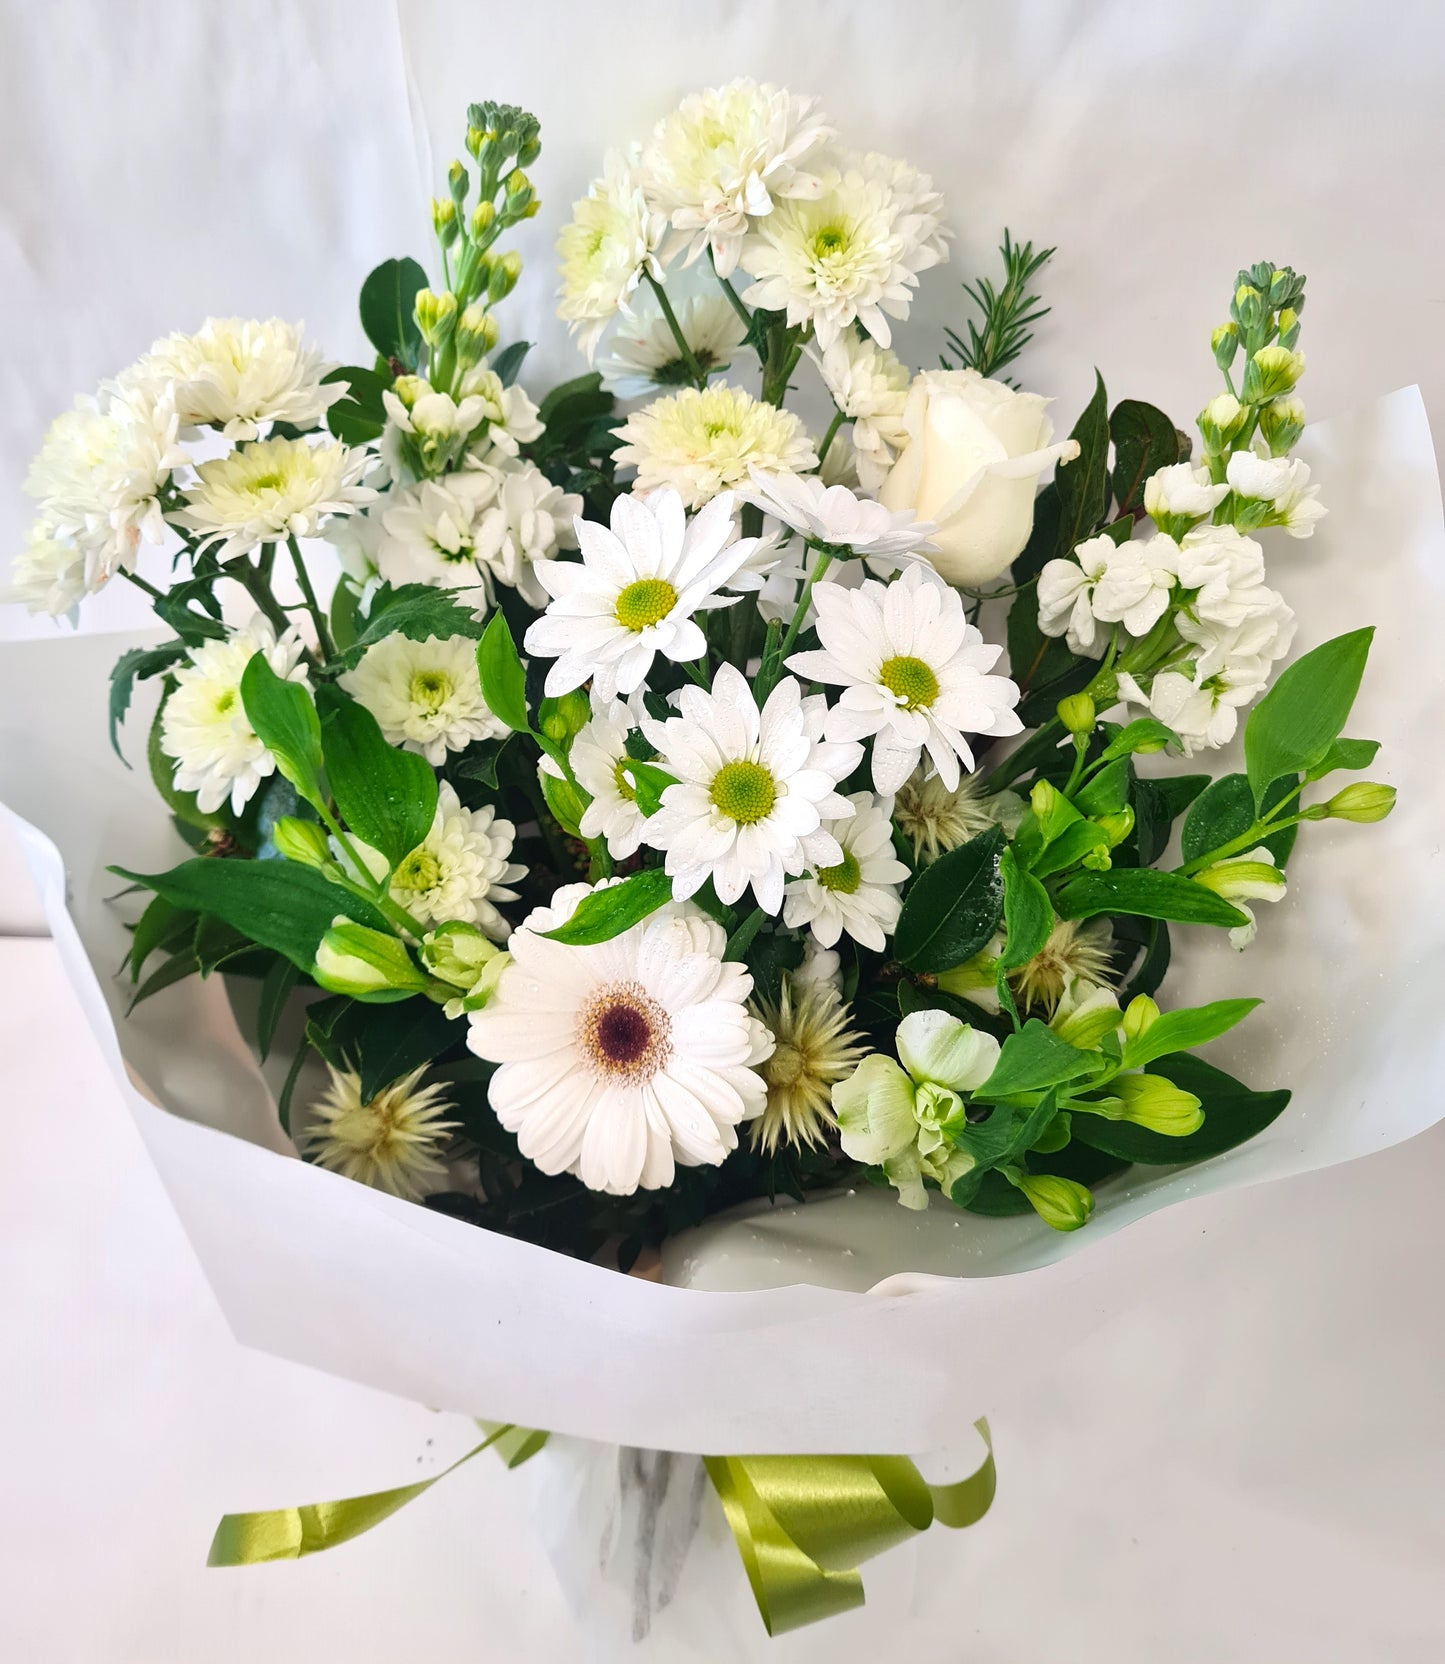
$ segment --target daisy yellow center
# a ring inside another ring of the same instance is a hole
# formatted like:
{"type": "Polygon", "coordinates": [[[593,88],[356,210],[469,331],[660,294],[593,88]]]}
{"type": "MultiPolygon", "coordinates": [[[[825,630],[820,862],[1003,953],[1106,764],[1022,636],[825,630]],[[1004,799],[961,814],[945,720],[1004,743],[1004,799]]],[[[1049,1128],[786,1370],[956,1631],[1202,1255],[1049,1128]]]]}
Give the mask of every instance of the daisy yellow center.
{"type": "Polygon", "coordinates": [[[287,482],[277,470],[257,475],[251,481],[252,488],[257,491],[278,491],[284,488],[287,482]]]}
{"type": "Polygon", "coordinates": [[[843,894],[854,894],[861,883],[861,872],[858,861],[852,852],[844,849],[842,863],[817,869],[816,876],[818,883],[826,890],[843,894]]]}
{"type": "Polygon", "coordinates": [[[409,699],[412,704],[430,714],[435,714],[452,695],[453,687],[450,678],[439,670],[421,670],[412,675],[409,686],[409,699]]]}
{"type": "Polygon", "coordinates": [[[713,778],[710,793],[711,802],[724,815],[738,823],[748,825],[762,820],[771,812],[777,797],[776,785],[772,774],[760,764],[745,760],[726,763],[713,778]]]}
{"type": "Polygon", "coordinates": [[[619,795],[627,802],[635,802],[636,798],[635,789],[626,771],[631,758],[626,757],[618,759],[614,765],[614,782],[619,795]]]}
{"type": "Polygon", "coordinates": [[[425,892],[435,888],[441,877],[440,863],[435,856],[424,848],[417,848],[404,858],[395,871],[393,883],[397,888],[417,892],[425,892]]]}
{"type": "Polygon", "coordinates": [[[669,1014],[638,982],[612,984],[599,990],[579,1013],[578,1036],[580,1047],[597,1072],[622,1080],[637,1082],[649,1079],[662,1067],[671,1051],[669,1014]]]}
{"type": "Polygon", "coordinates": [[[636,580],[624,588],[617,597],[615,611],[618,622],[628,631],[638,633],[659,622],[671,612],[677,601],[677,592],[669,582],[660,578],[644,578],[636,580]]]}
{"type": "Polygon", "coordinates": [[[935,700],[939,692],[939,685],[933,670],[920,659],[910,656],[896,656],[886,660],[880,667],[877,680],[911,710],[928,706],[935,700]]]}

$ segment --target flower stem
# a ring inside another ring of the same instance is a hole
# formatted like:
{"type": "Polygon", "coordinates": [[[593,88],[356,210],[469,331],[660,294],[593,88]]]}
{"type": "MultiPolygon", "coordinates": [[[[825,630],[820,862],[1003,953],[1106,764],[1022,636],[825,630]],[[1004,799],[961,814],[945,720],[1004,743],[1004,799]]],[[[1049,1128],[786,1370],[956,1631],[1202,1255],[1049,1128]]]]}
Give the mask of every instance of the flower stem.
{"type": "Polygon", "coordinates": [[[646,277],[677,345],[682,359],[698,391],[707,386],[707,374],[702,368],[684,334],[664,287],[651,273],[647,271],[646,277]]]}
{"type": "Polygon", "coordinates": [[[718,273],[710,251],[709,258],[714,272],[726,298],[739,318],[747,328],[749,342],[753,340],[754,319],[729,279],[718,273]]]}
{"type": "Polygon", "coordinates": [[[318,645],[323,660],[331,659],[335,652],[324,614],[320,606],[296,537],[293,533],[287,538],[299,586],[305,599],[305,603],[317,633],[318,645]]]}
{"type": "Polygon", "coordinates": [[[122,567],[120,571],[129,582],[154,600],[164,599],[164,592],[136,573],[122,567]]]}
{"type": "Polygon", "coordinates": [[[1312,817],[1307,815],[1296,815],[1282,822],[1279,817],[1300,795],[1306,782],[1302,780],[1265,813],[1256,819],[1249,829],[1226,843],[1174,869],[1179,876],[1189,877],[1209,866],[1255,845],[1264,837],[1312,817]]]}
{"type": "MultiPolygon", "coordinates": [[[[778,652],[779,669],[792,648],[801,629],[810,603],[814,586],[822,579],[833,560],[832,550],[824,547],[818,551],[818,557],[805,583],[778,652]]],[[[769,690],[758,689],[760,696],[769,690]]]]}
{"type": "Polygon", "coordinates": [[[820,469],[833,440],[845,419],[843,411],[836,409],[834,414],[818,448],[818,464],[820,469]]]}
{"type": "MultiPolygon", "coordinates": [[[[275,628],[278,638],[291,628],[290,621],[272,593],[269,583],[269,561],[263,556],[262,563],[255,565],[243,558],[226,567],[226,575],[232,577],[246,589],[261,612],[275,628]]],[[[314,667],[317,661],[308,650],[303,654],[314,667]]],[[[269,549],[274,556],[274,544],[269,549]]]]}

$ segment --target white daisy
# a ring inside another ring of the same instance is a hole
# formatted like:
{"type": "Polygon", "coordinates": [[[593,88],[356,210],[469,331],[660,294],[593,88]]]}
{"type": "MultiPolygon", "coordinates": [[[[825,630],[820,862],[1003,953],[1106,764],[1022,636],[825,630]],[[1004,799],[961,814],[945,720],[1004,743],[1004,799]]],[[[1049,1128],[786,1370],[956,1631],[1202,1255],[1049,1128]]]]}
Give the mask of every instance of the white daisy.
{"type": "Polygon", "coordinates": [[[892,842],[891,799],[876,799],[867,791],[851,794],[847,800],[853,807],[853,818],[827,824],[842,849],[842,862],[811,871],[787,884],[784,923],[793,928],[809,927],[823,947],[833,948],[844,932],[869,949],[882,953],[902,911],[898,887],[910,877],[910,869],[895,856],[892,842]]]}
{"type": "Polygon", "coordinates": [[[614,859],[623,860],[635,853],[644,838],[645,818],[636,803],[635,790],[624,770],[630,758],[626,748],[627,735],[637,727],[637,719],[629,706],[618,700],[595,702],[592,717],[573,738],[569,759],[579,785],[592,796],[579,825],[584,839],[604,838],[614,859]]]}
{"type": "Polygon", "coordinates": [[[527,652],[556,660],[546,676],[546,694],[556,697],[591,680],[597,697],[604,700],[642,688],[657,652],[679,663],[698,659],[707,645],[693,614],[729,604],[719,593],[753,552],[755,540],[734,538],[731,494],[723,494],[688,522],[677,492],[664,489],[645,499],[621,495],[612,505],[611,529],[579,518],[575,525],[582,562],[540,561],[532,568],[542,587],[553,597],[544,616],[529,627],[524,641],[527,652]]]}
{"type": "Polygon", "coordinates": [[[464,590],[480,589],[485,581],[477,560],[479,543],[496,561],[509,531],[505,513],[493,521],[489,537],[483,538],[482,527],[487,515],[498,506],[501,477],[497,470],[475,469],[452,473],[439,480],[427,480],[389,492],[379,513],[368,517],[381,528],[369,553],[381,577],[396,587],[410,582],[464,590]]]}
{"type": "Polygon", "coordinates": [[[858,475],[865,489],[876,492],[908,438],[903,419],[912,373],[894,354],[868,337],[851,330],[842,332],[823,354],[813,354],[825,385],[838,410],[851,423],[858,475]]]}
{"type": "Polygon", "coordinates": [[[475,641],[463,635],[419,641],[392,634],[368,648],[355,667],[338,678],[341,687],[373,714],[388,742],[418,753],[434,766],[443,765],[449,752],[461,751],[474,741],[501,737],[510,731],[491,713],[483,699],[477,670],[475,641]]]}
{"type": "Polygon", "coordinates": [[[490,1084],[490,1102],[502,1125],[517,1136],[521,1153],[546,1173],[573,1172],[587,1187],[620,1195],[670,1185],[677,1166],[719,1165],[737,1145],[737,1124],[762,1112],[767,1090],[755,1067],[772,1051],[770,1036],[746,1008],[753,981],[741,964],[723,961],[726,932],[694,906],[670,904],[615,938],[593,946],[564,946],[542,934],[563,924],[591,889],[582,883],[558,889],[549,906],[534,910],[510,939],[510,958],[485,1009],[470,1014],[469,1048],[500,1065],[490,1084]]]}
{"type": "MultiPolygon", "coordinates": [[[[495,493],[481,511],[471,531],[472,554],[486,578],[516,589],[532,608],[545,608],[548,594],[536,578],[535,563],[552,559],[559,550],[577,547],[573,526],[584,505],[581,495],[565,492],[531,462],[519,463],[504,457],[495,464],[484,464],[481,469],[495,480],[495,493]]],[[[460,476],[448,476],[449,486],[460,476]]]]}
{"type": "Polygon", "coordinates": [[[774,1040],[774,1050],[760,1068],[768,1092],[764,1112],[751,1124],[752,1147],[773,1155],[780,1144],[797,1148],[820,1148],[836,1123],[831,1108],[831,1088],[851,1074],[867,1050],[862,1036],[850,1027],[852,1013],[831,984],[784,975],[778,1003],[759,999],[752,1007],[774,1040]]]}
{"type": "Polygon", "coordinates": [[[199,464],[196,482],[185,492],[187,507],[169,518],[199,535],[202,544],[213,545],[219,558],[245,553],[260,543],[318,536],[328,518],[350,514],[376,499],[377,491],[358,483],[372,460],[364,449],[352,449],[334,440],[311,444],[302,439],[271,438],[242,445],[227,456],[199,464]]]}
{"type": "Polygon", "coordinates": [[[987,674],[1002,653],[966,621],[961,596],[921,563],[913,563],[889,586],[870,579],[854,590],[822,583],[814,589],[821,649],[793,654],[786,663],[805,679],[843,687],[827,718],[828,738],[849,741],[874,736],[872,768],[875,789],[890,795],[905,783],[925,750],[949,790],[959,785],[961,761],[971,771],[974,761],[963,731],[1000,736],[1022,731],[1015,709],[1020,691],[1009,678],[987,674]]]}
{"type": "Polygon", "coordinates": [[[506,940],[511,929],[494,904],[518,900],[517,892],[507,887],[526,875],[526,867],[509,861],[516,830],[511,822],[497,817],[493,804],[472,811],[462,806],[453,787],[446,781],[439,782],[437,815],[427,838],[400,862],[391,878],[390,897],[424,925],[458,921],[474,924],[495,940],[506,940]]]}
{"type": "Polygon", "coordinates": [[[587,195],[573,204],[573,217],[558,236],[559,273],[558,316],[566,321],[590,359],[606,324],[620,311],[627,312],[632,295],[644,278],[661,279],[662,267],[657,251],[666,228],[665,216],[646,200],[635,160],[614,151],[606,155],[603,175],[590,186],[587,195]]]}
{"type": "Polygon", "coordinates": [[[418,1088],[426,1064],[383,1088],[368,1100],[361,1099],[359,1074],[328,1065],[331,1080],[328,1092],[312,1106],[314,1121],[298,1141],[306,1155],[321,1166],[404,1199],[418,1201],[442,1185],[447,1169],[439,1153],[458,1124],[440,1118],[453,1106],[444,1099],[444,1086],[435,1083],[418,1088]]]}
{"type": "Polygon", "coordinates": [[[613,455],[617,465],[637,468],[636,489],[645,492],[664,485],[679,491],[688,509],[695,509],[725,489],[747,482],[751,466],[771,473],[812,469],[819,459],[798,416],[754,398],[744,390],[724,383],[701,390],[689,388],[659,399],[631,414],[616,433],[624,442],[613,455]]]}
{"type": "Polygon", "coordinates": [[[813,100],[745,78],[691,95],[658,123],[642,154],[641,173],[648,200],[668,218],[675,234],[666,251],[667,259],[682,248],[690,265],[707,249],[720,276],[728,277],[734,269],[750,219],[772,214],[780,199],[817,195],[819,180],[806,168],[831,132],[813,100]]]}
{"type": "Polygon", "coordinates": [[[760,508],[804,539],[862,557],[893,559],[931,548],[929,538],[934,528],[930,523],[916,519],[911,509],[893,512],[841,485],[828,485],[816,475],[764,472],[755,466],[750,469],[750,484],[739,491],[740,498],[760,508]]]}
{"type": "Polygon", "coordinates": [[[70,612],[89,591],[85,553],[70,536],[57,536],[47,521],[38,520],[32,525],[26,545],[15,557],[9,586],[0,589],[0,603],[11,601],[26,605],[32,613],[44,613],[57,617],[70,612]]]}
{"type": "Polygon", "coordinates": [[[821,696],[806,699],[794,678],[780,680],[760,712],[747,679],[736,667],[726,663],[718,670],[710,693],[688,684],[674,696],[680,714],[660,722],[644,716],[641,726],[664,768],[680,782],[663,790],[661,806],[645,823],[644,841],[666,852],[665,867],[678,898],[691,897],[710,876],[720,899],[730,906],[751,885],[758,904],[772,916],[782,911],[785,877],[843,862],[843,848],[823,823],[849,818],[854,808],[835,788],[860,762],[863,748],[856,744],[823,741],[826,706],[821,696]]]}
{"type": "Polygon", "coordinates": [[[173,672],[176,687],[162,709],[160,749],[177,763],[173,781],[177,789],[196,793],[200,810],[213,813],[229,798],[233,811],[239,814],[264,779],[275,773],[275,757],[256,734],[247,717],[240,690],[241,677],[254,655],[262,652],[276,675],[307,686],[306,671],[299,662],[304,646],[294,630],[289,630],[278,640],[270,622],[259,616],[223,640],[209,641],[189,651],[188,661],[173,672]]]}
{"type": "MultiPolygon", "coordinates": [[[[603,387],[620,398],[644,397],[658,387],[690,384],[692,372],[683,358],[669,322],[656,305],[642,304],[630,316],[624,315],[608,340],[608,351],[596,361],[603,387]]],[[[726,369],[747,334],[743,321],[725,296],[699,295],[675,307],[679,327],[696,363],[707,375],[726,369]]]]}

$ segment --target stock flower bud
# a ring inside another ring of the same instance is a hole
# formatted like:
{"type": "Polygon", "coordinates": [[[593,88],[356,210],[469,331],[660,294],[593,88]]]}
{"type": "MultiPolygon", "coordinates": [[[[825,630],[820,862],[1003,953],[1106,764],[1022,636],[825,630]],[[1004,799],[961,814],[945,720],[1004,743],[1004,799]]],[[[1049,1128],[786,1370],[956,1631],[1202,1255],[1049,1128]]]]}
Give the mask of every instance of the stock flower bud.
{"type": "Polygon", "coordinates": [[[1136,1040],[1149,1029],[1160,1015],[1159,1008],[1154,1000],[1146,995],[1139,995],[1133,998],[1124,1012],[1121,1026],[1126,1041],[1136,1040]]]}
{"type": "Polygon", "coordinates": [[[515,286],[521,274],[522,262],[520,254],[513,250],[507,250],[493,263],[488,282],[488,294],[493,304],[504,298],[515,286]]]}
{"type": "Polygon", "coordinates": [[[1277,458],[1288,454],[1304,431],[1305,409],[1302,401],[1290,394],[1273,400],[1261,407],[1259,418],[1259,430],[1269,447],[1271,456],[1277,458]]]}
{"type": "Polygon", "coordinates": [[[420,399],[434,392],[430,383],[423,377],[412,375],[403,375],[395,379],[390,390],[400,402],[406,410],[410,411],[420,399]]]}
{"type": "Polygon", "coordinates": [[[1221,393],[1211,400],[1198,417],[1198,422],[1208,453],[1217,454],[1227,450],[1231,441],[1242,429],[1246,420],[1246,412],[1238,399],[1231,393],[1221,393]]]}
{"type": "Polygon", "coordinates": [[[1232,363],[1237,353],[1239,341],[1238,326],[1232,319],[1213,330],[1211,337],[1211,349],[1217,363],[1221,370],[1227,370],[1232,363]]]}
{"type": "Polygon", "coordinates": [[[532,189],[529,179],[521,167],[515,167],[506,179],[504,188],[508,199],[530,196],[532,189]]]}
{"type": "Polygon", "coordinates": [[[1266,309],[1264,300],[1259,290],[1250,284],[1241,284],[1236,290],[1231,310],[1241,326],[1247,330],[1256,329],[1263,322],[1266,309]]]}
{"type": "Polygon", "coordinates": [[[465,200],[470,184],[469,176],[465,167],[460,160],[454,160],[450,165],[448,175],[449,190],[454,203],[459,210],[465,200]]]}
{"type": "Polygon", "coordinates": [[[483,129],[469,124],[466,134],[465,144],[468,151],[474,159],[478,158],[484,140],[486,136],[483,129]]]}
{"type": "Polygon", "coordinates": [[[1246,370],[1242,392],[1244,401],[1250,404],[1259,403],[1290,391],[1305,371],[1305,355],[1277,343],[1261,348],[1253,355],[1246,370]]]}
{"type": "Polygon", "coordinates": [[[540,156],[541,148],[540,137],[534,133],[522,141],[518,149],[517,158],[519,166],[526,167],[533,165],[540,156]]]}
{"type": "Polygon", "coordinates": [[[1053,1175],[1029,1174],[1013,1168],[1003,1168],[1004,1176],[1021,1191],[1044,1223],[1059,1231],[1071,1231],[1082,1227],[1088,1220],[1094,1208],[1094,1196],[1088,1188],[1078,1182],[1053,1175]]]}
{"type": "Polygon", "coordinates": [[[291,817],[280,817],[273,826],[272,839],[279,853],[288,860],[316,868],[329,864],[333,859],[325,831],[318,823],[291,817]]]}
{"type": "Polygon", "coordinates": [[[398,938],[362,925],[339,914],[318,945],[313,973],[318,984],[329,991],[361,999],[395,999],[426,990],[427,980],[413,963],[404,944],[398,938]]]}
{"type": "Polygon", "coordinates": [[[1065,729],[1072,734],[1087,734],[1092,732],[1096,719],[1096,708],[1093,699],[1086,693],[1078,693],[1061,699],[1056,708],[1056,712],[1065,729]]]}
{"type": "Polygon", "coordinates": [[[455,324],[458,308],[456,295],[448,291],[439,295],[429,289],[421,289],[416,294],[414,308],[416,322],[426,342],[433,347],[441,345],[450,334],[455,324]]]}
{"type": "Polygon", "coordinates": [[[484,200],[479,202],[473,210],[470,219],[470,231],[473,240],[481,240],[490,230],[496,218],[496,210],[492,201],[484,200]]]}
{"type": "Polygon", "coordinates": [[[448,247],[455,241],[459,231],[456,204],[450,199],[433,198],[431,204],[432,221],[434,232],[443,245],[448,247]]]}
{"type": "Polygon", "coordinates": [[[1355,782],[1343,788],[1324,805],[1326,817],[1367,824],[1383,820],[1391,813],[1395,805],[1397,793],[1395,788],[1381,783],[1369,782],[1355,782]]]}
{"type": "Polygon", "coordinates": [[[456,348],[459,364],[465,369],[477,364],[496,344],[499,331],[495,320],[479,302],[473,302],[462,311],[456,326],[456,348]]]}

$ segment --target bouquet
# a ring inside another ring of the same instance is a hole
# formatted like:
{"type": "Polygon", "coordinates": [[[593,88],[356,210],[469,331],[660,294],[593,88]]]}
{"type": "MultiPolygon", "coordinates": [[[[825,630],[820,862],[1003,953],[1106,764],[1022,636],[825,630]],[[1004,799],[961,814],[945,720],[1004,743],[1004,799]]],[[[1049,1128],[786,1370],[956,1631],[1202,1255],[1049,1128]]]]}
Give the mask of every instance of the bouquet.
{"type": "Polygon", "coordinates": [[[359,309],[375,362],[334,367],[288,323],[217,319],[165,340],[54,422],[28,480],[40,514],[14,576],[31,608],[61,615],[114,578],[144,588],[167,638],[124,653],[110,681],[112,739],[142,682],[158,690],[145,761],[189,855],[163,872],[111,868],[149,899],[128,937],[134,1002],[215,971],[251,982],[255,1052],[288,1051],[277,1126],[310,1163],[464,1223],[626,1272],[670,1236],[726,1210],[876,1186],[907,1208],[1031,1217],[1042,1234],[1078,1230],[1126,1169],[1193,1165],[1254,1137],[1287,1109],[1281,1082],[1243,1084],[1195,1052],[1250,1017],[1256,998],[1171,1003],[1167,972],[1213,931],[1244,953],[1285,889],[1300,825],[1387,817],[1395,790],[1359,779],[1379,747],[1345,732],[1372,640],[1369,626],[1312,645],[1289,665],[1295,618],[1265,571],[1268,540],[1308,538],[1325,510],[1300,459],[1303,277],[1268,260],[1240,271],[1210,347],[1219,384],[1189,433],[1147,402],[1109,402],[1102,377],[1067,438],[1055,442],[1045,400],[1008,378],[1046,311],[1035,289],[1051,252],[1003,237],[1002,277],[965,284],[971,319],[947,336],[940,368],[912,372],[892,352],[891,326],[949,247],[940,194],[907,162],[849,151],[811,99],[742,80],[687,99],[627,155],[613,154],[559,235],[559,310],[594,368],[535,399],[521,386],[528,344],[502,341],[505,304],[523,269],[507,233],[537,214],[538,120],[510,105],[477,104],[433,215],[434,266],[389,259],[362,284],[359,309]],[[163,586],[136,569],[142,548],[171,557],[163,586]],[[1240,733],[1244,768],[1216,766],[1240,733]]]}

